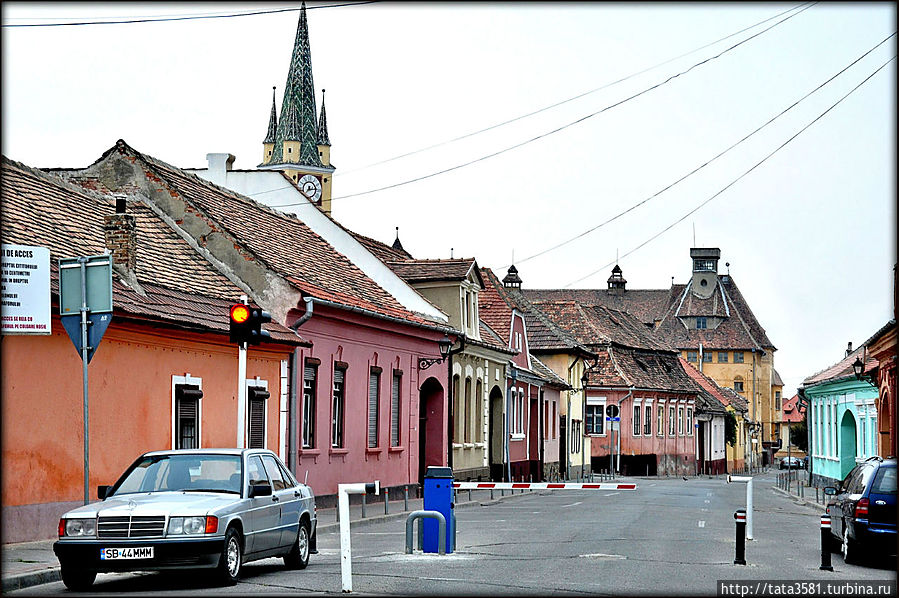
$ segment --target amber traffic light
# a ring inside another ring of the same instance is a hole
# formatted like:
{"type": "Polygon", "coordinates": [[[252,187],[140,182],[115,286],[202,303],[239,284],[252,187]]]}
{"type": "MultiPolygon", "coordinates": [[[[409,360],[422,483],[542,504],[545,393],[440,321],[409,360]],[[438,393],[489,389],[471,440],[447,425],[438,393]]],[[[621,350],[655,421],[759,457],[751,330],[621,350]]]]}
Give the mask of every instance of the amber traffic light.
{"type": "Polygon", "coordinates": [[[249,345],[258,344],[263,340],[270,338],[270,333],[262,328],[262,324],[271,322],[271,315],[260,308],[239,303],[231,306],[230,311],[230,342],[245,343],[249,345]]]}

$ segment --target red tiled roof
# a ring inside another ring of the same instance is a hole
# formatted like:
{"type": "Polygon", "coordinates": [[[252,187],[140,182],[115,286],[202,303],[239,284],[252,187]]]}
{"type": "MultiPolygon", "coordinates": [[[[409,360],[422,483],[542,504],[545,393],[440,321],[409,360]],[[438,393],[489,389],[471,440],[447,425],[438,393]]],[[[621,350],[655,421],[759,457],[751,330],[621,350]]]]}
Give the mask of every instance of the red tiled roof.
{"type": "Polygon", "coordinates": [[[861,358],[864,354],[864,371],[869,371],[878,367],[878,361],[867,352],[867,347],[862,345],[840,361],[824,370],[806,378],[803,382],[803,386],[807,388],[821,384],[850,378],[854,378],[854,371],[852,365],[856,359],[861,358]]]}
{"type": "Polygon", "coordinates": [[[489,268],[480,268],[484,281],[484,287],[478,294],[479,314],[481,319],[495,332],[500,336],[504,343],[508,345],[511,333],[510,329],[512,313],[512,309],[498,289],[502,289],[502,284],[489,268]]]}
{"type": "Polygon", "coordinates": [[[391,261],[401,261],[413,258],[406,250],[398,249],[394,247],[352,231],[346,230],[373,254],[385,263],[391,261]]]}
{"type": "Polygon", "coordinates": [[[706,403],[703,407],[711,411],[724,411],[725,405],[729,405],[729,401],[724,395],[720,386],[703,373],[699,371],[680,356],[678,360],[682,368],[687,375],[707,394],[706,403]]]}
{"type": "Polygon", "coordinates": [[[798,394],[788,399],[784,400],[782,407],[783,411],[783,421],[790,423],[798,423],[802,421],[804,417],[805,408],[799,404],[799,397],[798,394]]]}
{"type": "MultiPolygon", "coordinates": [[[[228,333],[229,327],[228,309],[244,292],[216,270],[182,239],[144,203],[132,200],[127,203],[127,213],[135,218],[138,247],[135,274],[143,293],[123,282],[116,272],[113,276],[113,292],[114,314],[185,328],[228,333]]],[[[67,183],[54,176],[4,157],[2,161],[2,242],[47,247],[51,257],[51,294],[58,295],[57,259],[104,254],[106,250],[104,236],[104,216],[115,213],[114,199],[67,183]]],[[[265,326],[275,340],[301,344],[305,342],[295,333],[273,321],[265,326]]]]}
{"type": "Polygon", "coordinates": [[[283,213],[150,156],[141,153],[121,141],[99,158],[98,163],[107,158],[128,160],[141,168],[145,177],[158,188],[182,199],[206,219],[209,225],[230,235],[243,249],[248,259],[254,259],[290,282],[302,292],[337,303],[348,309],[360,309],[415,324],[441,324],[407,309],[393,296],[365,274],[350,260],[293,215],[283,213]]]}
{"type": "Polygon", "coordinates": [[[636,350],[627,347],[609,346],[598,351],[599,357],[597,365],[588,370],[588,386],[631,388],[651,391],[696,394],[699,390],[680,366],[676,354],[668,352],[636,350]]]}
{"type": "Polygon", "coordinates": [[[459,258],[455,259],[409,259],[401,261],[385,261],[386,265],[394,271],[398,276],[411,283],[422,282],[459,281],[466,280],[473,270],[477,278],[483,287],[483,280],[474,258],[459,258]]]}

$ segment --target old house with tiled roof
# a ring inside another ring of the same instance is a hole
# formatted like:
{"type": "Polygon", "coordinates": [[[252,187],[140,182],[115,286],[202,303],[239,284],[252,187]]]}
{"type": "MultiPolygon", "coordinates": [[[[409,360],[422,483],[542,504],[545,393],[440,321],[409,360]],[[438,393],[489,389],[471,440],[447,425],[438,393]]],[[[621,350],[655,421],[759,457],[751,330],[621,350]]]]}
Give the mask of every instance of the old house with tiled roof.
{"type": "Polygon", "coordinates": [[[247,294],[254,303],[260,299],[251,289],[214,267],[146,196],[131,192],[127,198],[94,192],[3,157],[2,168],[2,243],[47,248],[50,255],[51,334],[39,336],[4,335],[2,347],[3,454],[2,523],[4,543],[55,537],[59,515],[89,499],[97,485],[112,483],[136,456],[151,449],[234,446],[240,432],[251,446],[265,447],[286,455],[286,411],[290,389],[286,377],[297,352],[309,350],[311,343],[278,321],[265,325],[272,338],[248,351],[247,368],[249,417],[241,424],[238,406],[238,352],[229,339],[229,306],[247,294]],[[85,496],[82,363],[60,321],[58,259],[105,254],[108,250],[113,257],[112,319],[88,367],[89,496],[85,496]]]}
{"type": "Polygon", "coordinates": [[[503,461],[504,384],[510,359],[515,353],[493,333],[483,334],[487,329],[480,319],[478,297],[485,284],[475,258],[425,259],[402,258],[403,250],[398,238],[390,248],[378,247],[378,242],[363,237],[363,242],[370,250],[387,258],[393,255],[394,259],[385,261],[390,268],[448,315],[450,326],[462,332],[459,347],[452,350],[450,357],[451,379],[449,383],[452,399],[449,404],[450,437],[452,441],[449,462],[456,480],[502,479],[503,461]]]}
{"type": "MultiPolygon", "coordinates": [[[[480,314],[484,322],[502,338],[509,348],[518,352],[512,359],[510,371],[507,381],[506,414],[508,431],[505,450],[508,456],[506,479],[539,481],[561,477],[569,472],[560,469],[561,437],[561,393],[575,388],[565,379],[530,351],[530,338],[528,324],[531,308],[520,293],[521,280],[512,266],[501,282],[491,269],[482,269],[485,286],[479,297],[480,314]]],[[[583,437],[582,429],[569,433],[574,442],[581,442],[583,437]]]]}
{"type": "MultiPolygon", "coordinates": [[[[279,323],[299,331],[312,345],[296,352],[290,376],[295,389],[288,409],[289,465],[301,479],[306,477],[318,496],[335,495],[338,483],[362,479],[380,479],[383,487],[400,487],[417,484],[426,465],[446,465],[446,362],[440,360],[439,345],[445,339],[448,346],[458,333],[447,324],[447,316],[405,283],[329,218],[309,224],[306,219],[280,212],[138,151],[121,140],[88,168],[58,172],[69,181],[108,192],[138,196],[219,270],[255,293],[259,302],[279,323]],[[421,366],[430,359],[438,362],[429,369],[421,366]]],[[[325,216],[317,207],[310,206],[316,215],[325,216]]]]}
{"type": "Polygon", "coordinates": [[[775,393],[780,390],[775,383],[774,356],[776,349],[729,273],[719,274],[720,248],[691,248],[692,273],[686,284],[674,284],[668,289],[646,290],[629,288],[620,267],[613,270],[605,289],[575,290],[562,289],[524,290],[525,295],[533,300],[559,299],[577,302],[582,305],[600,305],[630,313],[652,331],[653,337],[678,350],[685,359],[721,386],[732,388],[749,402],[750,433],[756,441],[750,445],[755,447],[753,465],[761,465],[776,445],[775,393]]]}
{"type": "Polygon", "coordinates": [[[687,363],[684,359],[680,358],[680,364],[686,374],[699,386],[701,390],[696,399],[696,410],[695,419],[697,455],[697,473],[707,475],[715,475],[729,472],[727,465],[725,443],[726,436],[725,432],[727,413],[726,405],[728,401],[723,394],[722,389],[710,378],[687,363]]]}
{"type": "Polygon", "coordinates": [[[806,451],[798,449],[792,428],[798,425],[803,421],[806,411],[805,406],[800,402],[798,393],[792,397],[783,401],[782,408],[781,428],[780,437],[782,440],[782,446],[775,457],[781,458],[789,456],[802,458],[806,456],[806,451]]]}
{"type": "Polygon", "coordinates": [[[567,331],[598,357],[587,369],[584,384],[586,400],[585,432],[590,436],[593,470],[616,470],[627,475],[692,475],[696,473],[696,438],[694,426],[698,388],[680,366],[677,352],[655,338],[641,322],[629,313],[597,305],[587,305],[564,299],[541,299],[534,297],[531,302],[559,326],[567,331]],[[606,421],[608,406],[613,406],[621,422],[606,421]]]}
{"type": "Polygon", "coordinates": [[[809,411],[808,426],[811,478],[819,485],[830,485],[843,480],[859,459],[878,455],[878,415],[877,411],[878,387],[862,373],[877,370],[878,362],[868,351],[866,343],[853,350],[850,342],[842,359],[821,371],[805,378],[798,392],[801,401],[805,402],[809,411]],[[853,365],[857,362],[860,367],[858,376],[853,365]]]}
{"type": "Polygon", "coordinates": [[[896,409],[897,381],[897,328],[895,319],[892,319],[866,342],[869,354],[879,363],[875,371],[868,371],[868,375],[877,384],[879,397],[877,403],[878,420],[879,424],[878,455],[885,456],[897,456],[896,409]]]}

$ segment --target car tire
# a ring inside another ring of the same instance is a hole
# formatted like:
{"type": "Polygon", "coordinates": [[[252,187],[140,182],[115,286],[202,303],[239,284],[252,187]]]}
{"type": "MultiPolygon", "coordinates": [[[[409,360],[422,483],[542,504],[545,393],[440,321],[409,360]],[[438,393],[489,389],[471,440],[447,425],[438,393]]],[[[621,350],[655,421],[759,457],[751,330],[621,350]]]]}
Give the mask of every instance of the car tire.
{"type": "Polygon", "coordinates": [[[845,564],[855,564],[859,562],[860,552],[859,544],[849,536],[848,526],[844,521],[843,531],[843,535],[841,547],[841,551],[843,558],[845,564]]]}
{"type": "Polygon", "coordinates": [[[241,569],[243,553],[243,542],[240,532],[234,527],[229,527],[226,533],[219,564],[215,571],[216,580],[223,585],[231,586],[237,583],[241,569]]]}
{"type": "Polygon", "coordinates": [[[66,566],[62,566],[60,571],[62,580],[64,584],[69,590],[76,591],[86,591],[92,586],[95,580],[97,573],[93,571],[86,571],[66,566]]]}
{"type": "Polygon", "coordinates": [[[285,565],[288,569],[304,569],[308,566],[310,555],[310,534],[309,523],[306,521],[300,521],[297,537],[288,554],[283,557],[285,565]]]}

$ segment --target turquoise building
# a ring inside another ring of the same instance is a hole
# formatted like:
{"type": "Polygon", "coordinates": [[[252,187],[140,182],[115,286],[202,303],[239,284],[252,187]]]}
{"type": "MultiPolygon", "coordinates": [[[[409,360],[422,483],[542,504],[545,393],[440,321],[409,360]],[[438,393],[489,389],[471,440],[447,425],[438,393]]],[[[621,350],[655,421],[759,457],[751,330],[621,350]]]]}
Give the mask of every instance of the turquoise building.
{"type": "Polygon", "coordinates": [[[878,388],[866,377],[857,378],[852,365],[858,360],[866,364],[863,371],[869,371],[877,367],[877,361],[868,355],[865,345],[852,352],[850,348],[843,360],[819,373],[805,379],[799,393],[808,400],[808,426],[811,478],[818,485],[832,485],[842,480],[857,463],[878,454],[877,441],[878,428],[876,402],[878,397],[878,388]]]}

